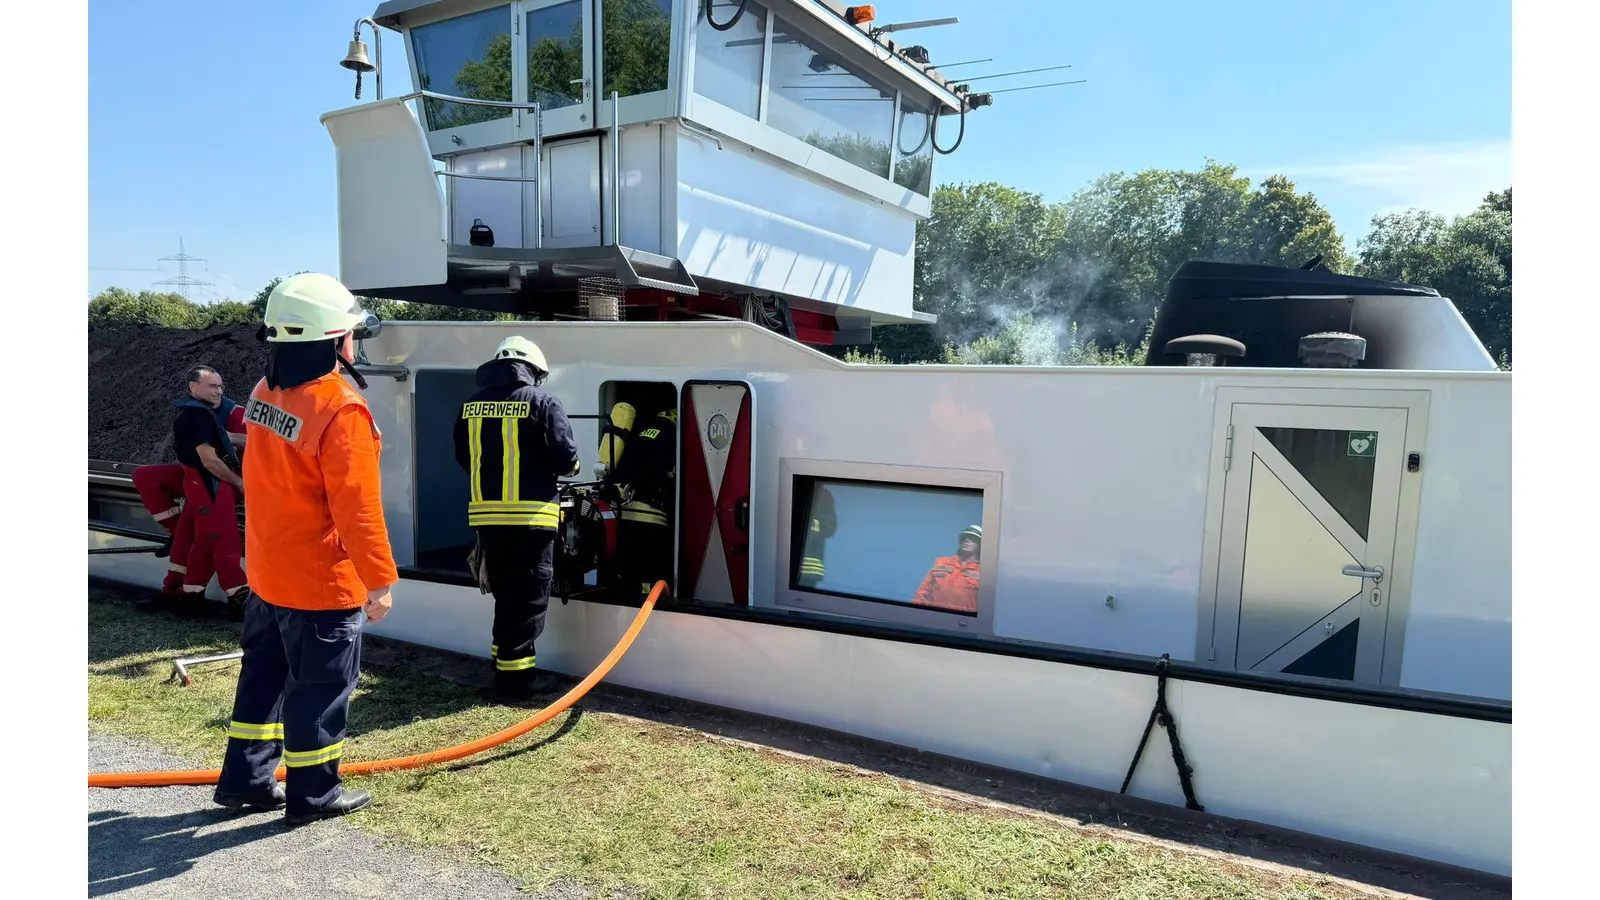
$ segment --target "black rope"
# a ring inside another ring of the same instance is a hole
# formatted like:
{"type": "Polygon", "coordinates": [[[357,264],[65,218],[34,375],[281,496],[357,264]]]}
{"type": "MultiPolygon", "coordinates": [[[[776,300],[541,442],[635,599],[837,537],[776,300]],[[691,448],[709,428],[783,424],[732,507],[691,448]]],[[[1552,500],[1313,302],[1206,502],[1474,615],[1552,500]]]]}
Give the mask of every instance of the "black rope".
{"type": "Polygon", "coordinates": [[[1158,722],[1167,731],[1174,761],[1186,801],[1187,808],[1203,812],[1204,808],[1197,801],[1192,782],[1193,769],[1187,762],[1179,741],[1176,723],[1167,707],[1165,694],[1170,658],[1170,654],[1163,654],[1156,664],[1157,676],[1157,698],[1119,793],[1126,794],[1152,729],[1158,722]]]}

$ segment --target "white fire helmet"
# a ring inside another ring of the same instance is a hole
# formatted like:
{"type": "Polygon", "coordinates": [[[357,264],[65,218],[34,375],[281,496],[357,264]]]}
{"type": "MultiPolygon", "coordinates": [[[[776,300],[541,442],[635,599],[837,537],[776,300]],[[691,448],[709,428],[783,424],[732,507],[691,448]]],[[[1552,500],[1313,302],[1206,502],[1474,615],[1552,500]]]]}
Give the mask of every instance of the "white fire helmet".
{"type": "Polygon", "coordinates": [[[549,368],[543,353],[535,343],[519,335],[514,335],[502,341],[495,351],[493,359],[516,359],[526,361],[540,372],[549,373],[549,368]]]}
{"type": "Polygon", "coordinates": [[[278,343],[315,342],[342,338],[348,332],[355,331],[358,338],[370,337],[375,334],[379,325],[377,317],[363,310],[352,293],[337,280],[327,275],[315,273],[300,273],[285,279],[272,290],[268,298],[264,315],[264,324],[267,342],[278,343]]]}

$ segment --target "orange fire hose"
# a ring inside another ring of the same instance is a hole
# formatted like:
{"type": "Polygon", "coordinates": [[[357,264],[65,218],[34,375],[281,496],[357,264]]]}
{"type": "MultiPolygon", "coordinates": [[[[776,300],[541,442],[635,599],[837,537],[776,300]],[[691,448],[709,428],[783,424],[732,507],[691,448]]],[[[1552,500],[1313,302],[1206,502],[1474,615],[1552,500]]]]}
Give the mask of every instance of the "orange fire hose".
{"type": "MultiPolygon", "coordinates": [[[[354,776],[421,767],[452,761],[481,753],[526,734],[568,709],[604,678],[631,646],[666,586],[665,581],[657,581],[627,631],[596,669],[555,702],[526,719],[499,732],[467,743],[426,753],[399,758],[341,765],[340,774],[354,776]]],[[[212,785],[218,782],[221,770],[192,770],[125,773],[101,773],[88,775],[88,787],[93,788],[156,787],[180,785],[212,785]]],[[[284,780],[286,769],[280,766],[275,773],[277,780],[284,780]]]]}

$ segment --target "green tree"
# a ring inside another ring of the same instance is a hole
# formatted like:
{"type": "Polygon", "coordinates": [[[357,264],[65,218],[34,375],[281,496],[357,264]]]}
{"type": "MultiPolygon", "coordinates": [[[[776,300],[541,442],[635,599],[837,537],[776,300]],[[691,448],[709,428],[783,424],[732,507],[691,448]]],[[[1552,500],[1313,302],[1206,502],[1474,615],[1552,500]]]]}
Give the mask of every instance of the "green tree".
{"type": "Polygon", "coordinates": [[[608,99],[613,90],[623,97],[667,90],[670,71],[671,0],[609,0],[602,7],[604,85],[601,98],[608,99]]]}
{"type": "Polygon", "coordinates": [[[1435,213],[1415,209],[1373,217],[1371,232],[1359,243],[1358,273],[1365,276],[1431,287],[1450,298],[1493,357],[1509,368],[1511,359],[1512,277],[1512,233],[1511,188],[1487,195],[1474,212],[1448,220],[1435,213]]]}
{"type": "MultiPolygon", "coordinates": [[[[453,75],[451,88],[440,92],[472,99],[508,102],[512,101],[512,47],[510,34],[501,34],[492,39],[486,48],[482,59],[466,63],[453,75]]],[[[508,110],[491,107],[444,102],[430,99],[425,101],[427,116],[435,129],[449,129],[504,118],[511,114],[508,110]]],[[[421,78],[423,90],[436,90],[431,75],[424,73],[421,78]]]]}
{"type": "Polygon", "coordinates": [[[92,328],[144,325],[177,328],[197,328],[201,320],[200,309],[181,294],[166,292],[140,291],[136,294],[120,287],[108,287],[97,294],[88,304],[88,325],[92,328]]]}
{"type": "Polygon", "coordinates": [[[992,182],[940,187],[933,195],[931,217],[919,225],[916,246],[914,307],[939,316],[939,326],[892,326],[874,330],[874,348],[890,360],[911,361],[941,358],[944,344],[967,349],[963,360],[1015,357],[1002,335],[1010,323],[1022,316],[1064,342],[1064,359],[1110,361],[1135,359],[1173,271],[1189,259],[1297,265],[1319,254],[1328,269],[1347,272],[1351,263],[1330,215],[1311,194],[1300,194],[1290,180],[1275,175],[1254,186],[1233,167],[1209,161],[1198,171],[1149,170],[1133,174],[1110,173],[1060,204],[1046,204],[1041,197],[992,182]]]}

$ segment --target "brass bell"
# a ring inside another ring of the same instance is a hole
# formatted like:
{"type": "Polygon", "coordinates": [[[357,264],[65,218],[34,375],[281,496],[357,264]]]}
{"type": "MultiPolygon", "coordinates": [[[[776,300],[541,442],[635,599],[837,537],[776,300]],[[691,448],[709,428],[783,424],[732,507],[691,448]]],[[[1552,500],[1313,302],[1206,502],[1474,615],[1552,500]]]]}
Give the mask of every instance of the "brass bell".
{"type": "Polygon", "coordinates": [[[341,66],[359,73],[375,71],[375,67],[369,60],[367,48],[364,42],[358,39],[350,42],[346,58],[341,62],[341,66]]]}

